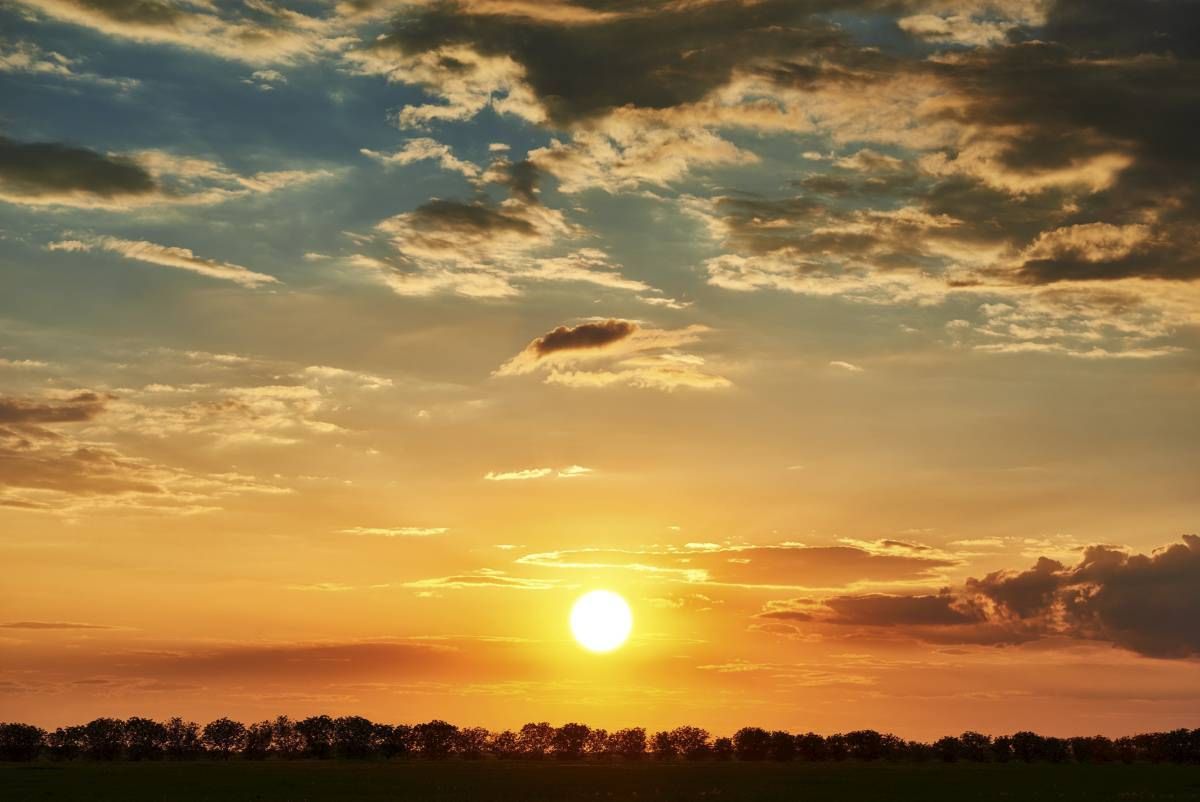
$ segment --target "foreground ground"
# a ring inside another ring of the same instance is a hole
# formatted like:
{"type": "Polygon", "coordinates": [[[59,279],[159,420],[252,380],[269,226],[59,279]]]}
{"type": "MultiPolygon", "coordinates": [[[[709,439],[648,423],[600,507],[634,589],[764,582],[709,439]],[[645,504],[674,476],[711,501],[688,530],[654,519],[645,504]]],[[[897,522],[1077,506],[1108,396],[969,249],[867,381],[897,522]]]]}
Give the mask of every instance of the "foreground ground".
{"type": "Polygon", "coordinates": [[[859,800],[910,800],[924,802],[981,800],[1200,800],[1200,767],[1165,765],[974,765],[711,763],[689,764],[594,764],[525,763],[501,761],[289,762],[202,762],[186,763],[66,763],[0,764],[0,799],[10,802],[21,800],[339,800],[355,799],[436,802],[443,800],[512,800],[516,802],[547,802],[589,800],[803,800],[807,802],[855,802],[859,800]]]}

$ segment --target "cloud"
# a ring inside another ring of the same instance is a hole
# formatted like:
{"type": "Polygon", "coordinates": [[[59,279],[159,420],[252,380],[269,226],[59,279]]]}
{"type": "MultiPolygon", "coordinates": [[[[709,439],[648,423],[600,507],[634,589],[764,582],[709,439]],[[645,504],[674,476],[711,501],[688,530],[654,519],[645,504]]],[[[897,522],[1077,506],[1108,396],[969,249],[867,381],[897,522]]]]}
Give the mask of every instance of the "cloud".
{"type": "Polygon", "coordinates": [[[67,81],[78,82],[107,87],[120,91],[129,91],[140,85],[139,81],[126,78],[109,78],[92,73],[79,71],[76,60],[55,51],[45,51],[35,43],[22,41],[10,44],[0,43],[0,72],[17,73],[55,78],[67,81]]]}
{"type": "Polygon", "coordinates": [[[86,241],[68,240],[51,243],[47,246],[49,250],[76,252],[100,249],[118,254],[126,258],[150,264],[187,271],[253,288],[265,284],[279,283],[275,277],[254,271],[239,265],[198,257],[190,249],[162,245],[146,241],[128,240],[105,236],[86,241]]]}
{"type": "Polygon", "coordinates": [[[339,36],[337,20],[324,20],[281,7],[255,3],[232,9],[205,2],[178,3],[167,0],[15,0],[18,4],[30,10],[62,22],[86,27],[112,37],[150,44],[172,45],[227,59],[255,64],[296,61],[339,49],[348,43],[339,36]]]}
{"type": "Polygon", "coordinates": [[[582,349],[602,348],[632,335],[637,329],[637,324],[624,320],[611,319],[592,323],[584,323],[574,327],[561,326],[531,342],[529,346],[540,358],[559,351],[582,349]]]}
{"type": "Polygon", "coordinates": [[[500,378],[544,372],[546,383],[578,388],[622,385],[648,389],[672,390],[681,388],[718,389],[732,386],[727,378],[704,371],[705,361],[702,357],[677,350],[682,346],[694,343],[710,330],[706,326],[695,325],[673,330],[659,329],[620,319],[607,319],[571,326],[561,326],[533,340],[518,354],[498,368],[493,374],[500,378]]]}
{"type": "Polygon", "coordinates": [[[24,143],[0,136],[0,199],[11,203],[92,206],[119,205],[122,201],[143,200],[155,194],[158,187],[153,175],[142,165],[128,157],[103,155],[87,149],[58,143],[24,143]]]}
{"type": "Polygon", "coordinates": [[[333,174],[323,170],[288,170],[242,175],[213,160],[179,156],[162,151],[150,150],[128,155],[102,154],[87,148],[54,142],[21,142],[0,136],[0,201],[29,206],[60,206],[117,210],[142,207],[155,204],[212,204],[274,191],[329,177],[333,174]]]}
{"type": "MultiPolygon", "coordinates": [[[[827,599],[823,602],[834,614],[829,622],[847,625],[867,624],[877,626],[947,626],[979,622],[980,618],[975,611],[958,609],[955,605],[956,599],[948,593],[934,595],[896,596],[880,595],[846,596],[827,599]]],[[[766,613],[763,617],[781,617],[766,613]]]]}
{"type": "Polygon", "coordinates": [[[516,561],[519,565],[572,570],[616,570],[649,574],[681,582],[750,587],[843,587],[866,583],[926,583],[937,580],[942,571],[956,565],[954,560],[942,556],[876,551],[850,546],[808,547],[796,543],[765,546],[722,546],[704,549],[663,547],[642,549],[573,549],[524,555],[516,561]]]}
{"type": "Polygon", "coordinates": [[[830,361],[828,366],[852,373],[861,373],[864,369],[859,366],[849,362],[838,360],[830,361]]]}
{"type": "Polygon", "coordinates": [[[542,467],[500,472],[489,471],[483,478],[489,481],[525,481],[545,478],[551,476],[559,478],[578,478],[594,473],[593,469],[578,465],[572,465],[558,470],[542,467]]]}
{"type": "Polygon", "coordinates": [[[446,527],[394,527],[390,528],[378,527],[354,527],[349,529],[340,530],[340,533],[361,536],[365,536],[413,538],[430,537],[445,534],[450,530],[446,527]]]}
{"type": "Polygon", "coordinates": [[[623,276],[604,251],[589,247],[561,253],[563,245],[586,234],[585,230],[569,221],[561,211],[545,207],[538,198],[538,170],[528,162],[512,163],[500,157],[476,180],[482,184],[499,184],[508,190],[508,198],[498,204],[485,196],[468,201],[435,198],[411,210],[378,222],[373,235],[360,239],[384,254],[357,253],[344,260],[351,267],[369,271],[400,296],[425,296],[448,292],[471,298],[509,298],[520,294],[524,284],[547,282],[582,282],[617,290],[646,293],[645,299],[662,300],[650,285],[623,276]]]}
{"type": "Polygon", "coordinates": [[[406,582],[405,587],[422,590],[494,588],[516,590],[549,590],[558,586],[558,582],[551,580],[541,580],[509,576],[503,572],[487,569],[482,569],[477,572],[406,582]]]}
{"type": "Polygon", "coordinates": [[[361,56],[381,66],[390,62],[398,75],[413,72],[416,65],[429,65],[433,56],[458,58],[436,70],[421,71],[422,83],[454,104],[454,90],[470,79],[486,81],[485,64],[492,60],[509,62],[508,85],[495,81],[494,88],[509,97],[521,92],[523,104],[535,103],[541,113],[559,127],[584,122],[620,108],[667,109],[698,100],[730,82],[736,70],[773,59],[813,52],[831,53],[848,40],[837,27],[811,14],[815,9],[780,0],[752,4],[719,0],[700,4],[658,4],[632,11],[564,18],[522,13],[498,4],[483,12],[483,4],[434,3],[415,9],[398,20],[391,31],[362,48],[361,56]]]}
{"type": "Polygon", "coordinates": [[[35,400],[0,396],[0,504],[8,507],[69,515],[113,509],[166,513],[193,513],[215,509],[222,499],[245,493],[275,494],[288,491],[243,474],[194,472],[127,455],[111,444],[80,439],[61,427],[71,425],[102,426],[101,418],[111,415],[119,399],[83,390],[57,398],[35,400]]]}
{"type": "Polygon", "coordinates": [[[0,424],[41,424],[90,421],[102,413],[111,399],[108,395],[87,391],[80,391],[60,399],[34,400],[12,397],[0,396],[0,424]]]}
{"type": "Polygon", "coordinates": [[[480,171],[476,165],[462,160],[454,156],[450,147],[430,138],[417,138],[408,140],[402,148],[392,153],[386,154],[364,148],[360,152],[364,155],[386,166],[403,166],[424,160],[436,160],[443,169],[461,174],[469,178],[473,178],[479,175],[480,171]]]}
{"type": "Polygon", "coordinates": [[[1149,657],[1178,658],[1200,657],[1200,537],[1186,534],[1180,542],[1147,554],[1134,554],[1109,546],[1089,546],[1073,568],[1043,556],[1027,571],[997,571],[934,595],[901,596],[880,594],[830,597],[819,603],[808,600],[771,607],[761,616],[854,626],[899,628],[916,637],[941,642],[984,643],[1016,643],[1051,637],[1102,641],[1149,657]],[[802,615],[787,615],[792,609],[802,615]]]}
{"type": "Polygon", "coordinates": [[[17,622],[0,623],[0,629],[41,630],[104,630],[113,629],[113,627],[103,625],[83,623],[67,622],[23,621],[15,621],[17,622]]]}

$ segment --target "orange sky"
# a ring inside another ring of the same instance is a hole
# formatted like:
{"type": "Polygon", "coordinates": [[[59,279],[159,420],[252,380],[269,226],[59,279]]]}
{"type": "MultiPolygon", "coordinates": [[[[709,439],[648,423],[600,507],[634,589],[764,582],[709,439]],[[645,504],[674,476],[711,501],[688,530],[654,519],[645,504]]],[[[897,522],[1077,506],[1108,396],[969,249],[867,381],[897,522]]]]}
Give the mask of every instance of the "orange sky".
{"type": "Polygon", "coordinates": [[[166,4],[168,16],[74,0],[20,0],[1,13],[0,217],[0,718],[53,726],[102,715],[245,719],[324,713],[505,728],[533,720],[658,728],[693,723],[724,734],[746,724],[826,733],[868,727],[924,739],[962,731],[1120,734],[1195,725],[1200,709],[1200,495],[1197,220],[1200,152],[1191,140],[1200,74],[1187,4],[1093,8],[1074,0],[878,4],[723,0],[676,4],[373,1],[270,15],[247,5],[166,4]],[[594,587],[622,593],[636,619],[630,642],[607,656],[582,651],[566,627],[571,602],[594,587]]]}

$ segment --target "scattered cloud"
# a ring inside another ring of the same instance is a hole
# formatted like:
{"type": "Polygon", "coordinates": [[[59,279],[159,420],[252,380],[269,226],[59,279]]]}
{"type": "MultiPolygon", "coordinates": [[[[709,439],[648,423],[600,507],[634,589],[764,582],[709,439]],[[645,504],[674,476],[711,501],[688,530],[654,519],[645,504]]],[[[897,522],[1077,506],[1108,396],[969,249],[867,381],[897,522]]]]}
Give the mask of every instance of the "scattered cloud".
{"type": "Polygon", "coordinates": [[[362,536],[413,538],[421,538],[442,535],[450,530],[446,527],[354,527],[348,529],[338,530],[343,534],[362,536]]]}
{"type": "Polygon", "coordinates": [[[500,472],[488,472],[483,479],[490,481],[525,481],[545,478],[553,476],[560,478],[576,478],[585,476],[594,473],[593,469],[578,465],[573,465],[560,469],[547,468],[543,467],[500,472]]]}
{"type": "Polygon", "coordinates": [[[125,155],[100,153],[87,148],[55,142],[20,142],[0,135],[0,201],[32,207],[50,206],[121,210],[164,204],[213,204],[270,192],[331,177],[332,173],[325,170],[286,170],[242,175],[218,162],[202,158],[178,156],[158,149],[125,155]]]}
{"type": "Polygon", "coordinates": [[[426,160],[435,160],[445,170],[459,173],[469,178],[477,177],[480,172],[478,166],[455,157],[450,147],[430,138],[409,139],[401,149],[388,154],[364,148],[360,152],[364,155],[386,166],[403,166],[426,160]]]}
{"type": "Polygon", "coordinates": [[[47,249],[71,252],[88,252],[98,249],[114,253],[129,259],[195,273],[211,278],[227,281],[251,288],[266,284],[278,283],[278,279],[236,264],[198,257],[188,248],[161,245],[153,242],[128,240],[107,236],[84,240],[63,240],[50,243],[47,249]]]}
{"type": "Polygon", "coordinates": [[[697,342],[710,331],[706,326],[695,325],[673,330],[652,328],[629,320],[607,319],[570,326],[561,326],[533,340],[519,353],[493,372],[498,378],[543,373],[545,383],[578,388],[622,385],[645,389],[672,390],[683,388],[696,389],[719,389],[731,386],[729,379],[706,371],[704,357],[682,351],[680,347],[697,342]]]}
{"type": "Polygon", "coordinates": [[[516,590],[548,590],[559,586],[559,582],[552,580],[542,580],[510,576],[498,570],[481,569],[477,572],[414,581],[405,583],[405,587],[416,589],[467,589],[494,588],[516,590]]]}

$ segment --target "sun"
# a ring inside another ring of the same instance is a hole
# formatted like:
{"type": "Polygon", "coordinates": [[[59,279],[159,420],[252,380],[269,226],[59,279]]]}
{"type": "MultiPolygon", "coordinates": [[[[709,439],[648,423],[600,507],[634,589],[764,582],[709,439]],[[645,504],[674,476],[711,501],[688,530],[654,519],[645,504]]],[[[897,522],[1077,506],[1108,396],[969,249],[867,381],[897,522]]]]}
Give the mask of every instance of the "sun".
{"type": "Polygon", "coordinates": [[[594,590],[583,595],[575,602],[570,615],[570,625],[572,633],[581,646],[590,651],[600,653],[609,652],[621,646],[629,636],[633,622],[631,610],[627,602],[618,594],[607,590],[594,590]]]}

